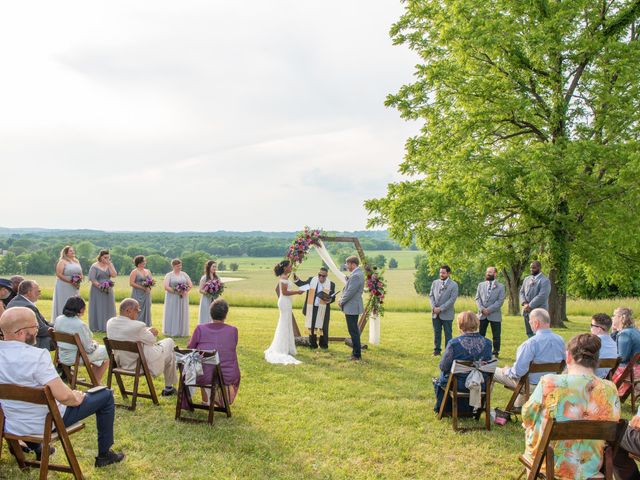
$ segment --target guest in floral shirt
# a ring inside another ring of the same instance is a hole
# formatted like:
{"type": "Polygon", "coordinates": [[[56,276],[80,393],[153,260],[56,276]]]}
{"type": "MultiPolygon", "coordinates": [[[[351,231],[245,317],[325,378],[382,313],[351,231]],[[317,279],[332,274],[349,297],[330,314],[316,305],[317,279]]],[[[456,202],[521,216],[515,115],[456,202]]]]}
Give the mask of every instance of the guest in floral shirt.
{"type": "MultiPolygon", "coordinates": [[[[617,421],[620,417],[620,404],[615,385],[611,382],[595,376],[601,342],[597,336],[590,334],[581,334],[570,340],[567,349],[567,373],[558,375],[550,374],[542,377],[529,400],[522,409],[523,426],[525,430],[525,456],[532,461],[539,447],[543,432],[548,421],[554,417],[558,422],[573,420],[606,420],[617,421]]],[[[576,480],[587,479],[597,474],[601,468],[604,442],[596,440],[553,441],[556,478],[576,480]]]]}
{"type": "MultiPolygon", "coordinates": [[[[479,320],[475,312],[467,311],[460,313],[457,317],[457,324],[462,334],[450,341],[447,345],[439,366],[441,373],[439,378],[434,380],[436,399],[435,412],[439,411],[450,373],[454,360],[473,361],[489,361],[492,357],[492,342],[478,333],[479,325],[479,320]]],[[[470,409],[467,398],[459,398],[458,411],[463,412],[470,409]]],[[[467,392],[468,390],[465,386],[466,375],[458,375],[458,391],[467,392]]],[[[451,411],[450,405],[446,405],[445,411],[451,411]]]]}

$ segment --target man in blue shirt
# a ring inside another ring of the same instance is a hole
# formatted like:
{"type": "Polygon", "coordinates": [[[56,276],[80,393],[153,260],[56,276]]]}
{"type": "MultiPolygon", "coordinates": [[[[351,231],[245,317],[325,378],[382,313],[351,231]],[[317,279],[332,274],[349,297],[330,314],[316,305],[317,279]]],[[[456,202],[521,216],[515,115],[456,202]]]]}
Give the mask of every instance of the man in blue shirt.
{"type": "MultiPolygon", "coordinates": [[[[592,316],[591,321],[591,334],[598,336],[601,341],[601,346],[599,354],[599,359],[606,359],[617,358],[618,354],[616,342],[611,337],[609,332],[612,325],[612,319],[606,314],[600,313],[592,316]]],[[[600,368],[596,370],[596,374],[601,378],[605,378],[608,374],[610,369],[604,368],[600,368]]]]}
{"type": "MultiPolygon", "coordinates": [[[[495,382],[514,388],[521,377],[525,375],[528,371],[530,363],[556,363],[566,359],[566,348],[563,338],[551,331],[550,324],[550,317],[547,311],[541,308],[536,308],[529,313],[529,323],[534,335],[518,347],[514,364],[510,366],[496,369],[494,377],[495,382]]],[[[532,386],[536,386],[540,378],[545,373],[537,373],[529,376],[529,381],[532,386]]],[[[523,395],[519,395],[515,403],[515,407],[521,407],[526,401],[523,395]]]]}

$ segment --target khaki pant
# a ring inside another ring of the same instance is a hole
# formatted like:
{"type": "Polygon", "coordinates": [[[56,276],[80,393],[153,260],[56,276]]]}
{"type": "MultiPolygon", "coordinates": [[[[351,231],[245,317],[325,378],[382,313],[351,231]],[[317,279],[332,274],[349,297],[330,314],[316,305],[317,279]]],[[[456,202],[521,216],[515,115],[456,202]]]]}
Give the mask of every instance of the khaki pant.
{"type": "MultiPolygon", "coordinates": [[[[507,375],[508,367],[502,367],[496,369],[493,379],[494,383],[498,383],[507,386],[511,388],[515,388],[518,382],[507,375]]],[[[517,398],[514,405],[516,407],[522,407],[527,400],[521,393],[517,398]]],[[[530,392],[532,392],[536,385],[530,384],[530,392]]]]}
{"type": "Polygon", "coordinates": [[[169,386],[176,385],[178,380],[176,369],[176,358],[174,350],[175,346],[176,346],[174,340],[170,338],[166,338],[157,343],[158,346],[162,347],[164,364],[164,374],[165,386],[169,386]]]}

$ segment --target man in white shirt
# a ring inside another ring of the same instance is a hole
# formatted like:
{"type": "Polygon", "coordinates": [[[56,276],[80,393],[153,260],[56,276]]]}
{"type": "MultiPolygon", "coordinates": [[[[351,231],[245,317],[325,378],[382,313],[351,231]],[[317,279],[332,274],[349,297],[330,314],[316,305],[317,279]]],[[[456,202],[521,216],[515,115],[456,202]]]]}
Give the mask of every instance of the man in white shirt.
{"type": "MultiPolygon", "coordinates": [[[[114,340],[138,342],[143,342],[144,354],[151,372],[154,377],[164,373],[165,387],[162,392],[161,396],[167,396],[177,393],[173,385],[177,383],[176,362],[174,350],[175,342],[170,337],[157,342],[158,329],[148,326],[137,319],[140,309],[139,304],[135,299],[127,298],[120,303],[119,316],[109,319],[106,326],[107,338],[114,340]]],[[[138,357],[136,353],[115,351],[115,357],[119,367],[128,370],[135,370],[138,357]]]]}
{"type": "MultiPolygon", "coordinates": [[[[14,307],[5,311],[0,319],[0,329],[3,333],[5,340],[0,342],[0,383],[34,387],[48,386],[57,402],[65,426],[69,426],[94,414],[96,415],[98,439],[98,455],[95,462],[97,468],[122,461],[125,454],[113,452],[110,448],[113,444],[113,427],[115,416],[115,407],[112,390],[104,389],[94,393],[88,393],[69,389],[60,378],[54,367],[48,351],[34,347],[39,324],[33,311],[25,307],[14,307]]],[[[46,406],[19,401],[2,400],[2,407],[5,417],[5,430],[18,435],[42,435],[44,431],[44,424],[48,411],[46,406]]],[[[39,460],[41,446],[37,444],[29,444],[39,460]]]]}

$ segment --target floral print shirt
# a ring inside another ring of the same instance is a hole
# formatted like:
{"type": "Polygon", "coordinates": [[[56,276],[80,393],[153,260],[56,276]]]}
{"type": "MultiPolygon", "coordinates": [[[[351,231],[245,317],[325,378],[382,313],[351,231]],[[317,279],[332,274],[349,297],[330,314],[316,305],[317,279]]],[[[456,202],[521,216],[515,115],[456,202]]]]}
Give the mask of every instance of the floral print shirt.
{"type": "MultiPolygon", "coordinates": [[[[615,385],[610,381],[601,379],[593,375],[549,374],[542,377],[529,400],[522,408],[523,427],[525,428],[525,456],[532,461],[539,447],[545,427],[549,419],[555,418],[559,422],[573,420],[604,420],[617,421],[620,417],[620,404],[615,385]]],[[[555,464],[555,474],[557,478],[581,480],[594,476],[601,467],[604,445],[602,441],[594,440],[553,441],[555,464]]]]}

